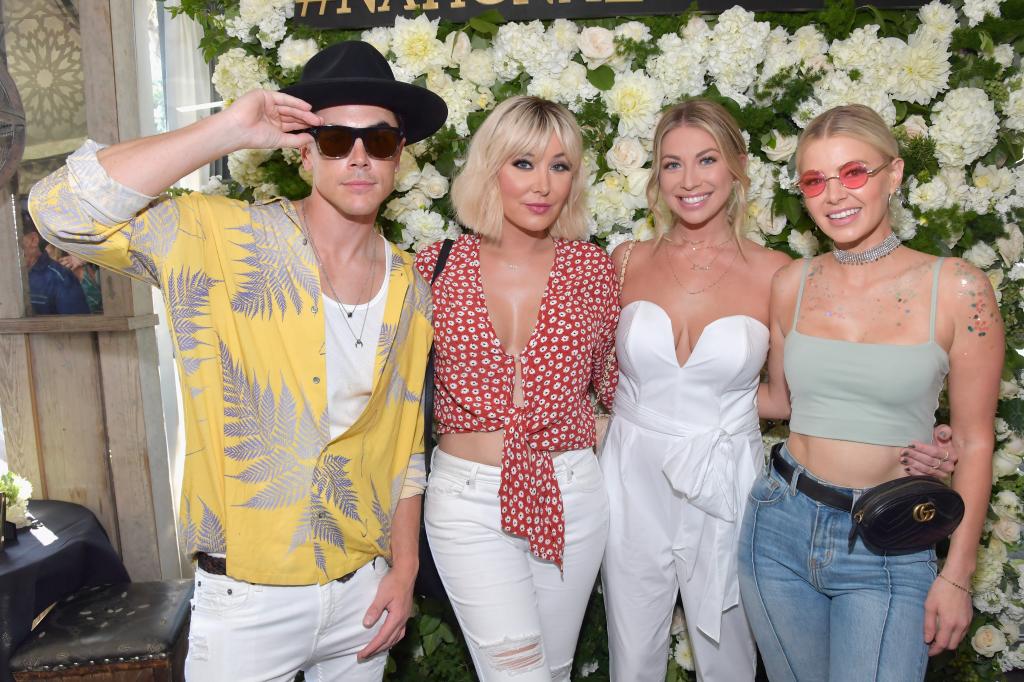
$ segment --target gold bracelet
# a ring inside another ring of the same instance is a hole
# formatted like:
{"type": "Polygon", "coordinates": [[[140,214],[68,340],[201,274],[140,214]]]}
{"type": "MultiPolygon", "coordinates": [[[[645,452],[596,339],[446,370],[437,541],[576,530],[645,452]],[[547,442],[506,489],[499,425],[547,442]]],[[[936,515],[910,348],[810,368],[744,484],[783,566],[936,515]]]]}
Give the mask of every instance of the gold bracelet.
{"type": "Polygon", "coordinates": [[[942,579],[948,583],[970,595],[973,594],[971,590],[951,580],[943,575],[944,574],[938,573],[937,577],[942,579]]]}

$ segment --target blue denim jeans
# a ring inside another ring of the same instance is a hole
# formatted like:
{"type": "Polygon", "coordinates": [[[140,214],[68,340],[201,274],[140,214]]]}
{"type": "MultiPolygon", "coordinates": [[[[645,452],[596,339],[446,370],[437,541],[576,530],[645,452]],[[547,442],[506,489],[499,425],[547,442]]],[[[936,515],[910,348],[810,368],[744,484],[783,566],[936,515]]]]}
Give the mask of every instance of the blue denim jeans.
{"type": "MultiPolygon", "coordinates": [[[[851,550],[848,543],[852,523],[851,514],[817,502],[795,489],[799,476],[815,478],[794,461],[784,446],[781,454],[796,467],[792,483],[787,483],[772,467],[753,484],[741,531],[738,566],[742,601],[771,682],[911,682],[924,679],[928,659],[924,636],[924,601],[937,573],[934,549],[908,554],[874,553],[858,539],[851,550]]],[[[864,490],[837,487],[819,479],[814,480],[857,498],[864,490]]]]}

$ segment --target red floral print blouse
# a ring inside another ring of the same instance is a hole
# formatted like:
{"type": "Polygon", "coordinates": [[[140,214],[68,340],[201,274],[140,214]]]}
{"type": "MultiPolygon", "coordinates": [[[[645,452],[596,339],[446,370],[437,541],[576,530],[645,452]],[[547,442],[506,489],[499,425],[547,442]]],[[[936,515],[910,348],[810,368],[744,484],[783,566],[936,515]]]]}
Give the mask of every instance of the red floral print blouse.
{"type": "MultiPolygon", "coordinates": [[[[535,327],[520,357],[523,405],[514,405],[515,357],[504,352],[489,317],[480,272],[480,239],[472,234],[457,238],[443,272],[434,283],[435,417],[438,433],[505,431],[499,494],[503,530],[528,539],[532,554],[561,566],[564,543],[564,514],[551,454],[595,445],[595,421],[587,390],[592,384],[603,405],[611,406],[617,381],[614,341],[619,312],[617,279],[611,259],[599,247],[586,242],[555,239],[555,259],[535,327]]],[[[420,252],[415,262],[420,273],[429,282],[442,244],[438,242],[420,252]]]]}

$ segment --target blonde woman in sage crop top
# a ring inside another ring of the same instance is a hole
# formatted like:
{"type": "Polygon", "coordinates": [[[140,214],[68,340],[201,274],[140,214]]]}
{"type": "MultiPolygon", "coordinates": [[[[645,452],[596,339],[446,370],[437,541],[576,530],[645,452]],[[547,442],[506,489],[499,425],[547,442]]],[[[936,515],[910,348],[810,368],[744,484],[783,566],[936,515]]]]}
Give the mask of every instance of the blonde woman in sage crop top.
{"type": "Polygon", "coordinates": [[[929,656],[958,646],[972,620],[970,586],[990,492],[993,427],[1004,348],[1003,326],[991,286],[984,272],[957,258],[938,258],[900,245],[891,228],[889,202],[901,187],[903,168],[897,143],[881,118],[867,107],[852,105],[826,111],[811,122],[800,137],[796,161],[806,211],[837,250],[783,267],[773,280],[770,309],[769,381],[759,391],[759,411],[763,417],[790,418],[790,437],[764,477],[755,482],[740,538],[742,600],[772,680],[922,680],[929,656]],[[835,493],[854,499],[866,489],[908,474],[897,454],[912,441],[929,438],[941,389],[947,384],[953,437],[951,457],[959,459],[951,483],[964,499],[967,512],[951,539],[947,557],[938,573],[934,550],[901,555],[869,550],[860,539],[850,545],[851,514],[822,500],[836,500],[835,493]]]}

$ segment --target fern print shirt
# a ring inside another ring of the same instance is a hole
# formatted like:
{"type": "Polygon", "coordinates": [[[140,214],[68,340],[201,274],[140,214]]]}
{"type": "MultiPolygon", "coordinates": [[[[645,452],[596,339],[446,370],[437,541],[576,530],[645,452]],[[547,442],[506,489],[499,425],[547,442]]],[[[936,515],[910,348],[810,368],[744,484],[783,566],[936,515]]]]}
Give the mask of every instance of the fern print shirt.
{"type": "Polygon", "coordinates": [[[380,555],[390,559],[390,528],[412,454],[422,451],[421,393],[431,334],[429,287],[416,275],[410,256],[392,247],[383,324],[377,340],[372,393],[360,417],[340,437],[329,439],[324,316],[316,260],[288,200],[252,205],[222,197],[191,194],[153,200],[111,179],[95,157],[100,146],[90,141],[69,158],[67,165],[36,184],[30,196],[30,210],[43,237],[67,251],[160,288],[166,305],[182,384],[187,449],[180,513],[181,531],[188,552],[226,553],[228,574],[238,580],[261,584],[294,585],[324,583],[345,575],[380,555]]]}
{"type": "MultiPolygon", "coordinates": [[[[555,239],[555,258],[534,329],[524,350],[519,354],[524,405],[516,406],[513,399],[516,357],[504,352],[488,314],[480,272],[480,239],[474,235],[462,235],[454,244],[441,275],[433,282],[435,339],[435,415],[438,433],[504,431],[499,496],[503,531],[528,539],[532,554],[561,566],[565,539],[562,502],[551,454],[595,445],[595,420],[587,389],[593,385],[601,402],[610,407],[618,380],[613,341],[619,314],[618,285],[611,258],[598,247],[586,242],[555,239]]],[[[431,278],[443,242],[438,242],[420,252],[415,263],[425,279],[431,278]]]]}

